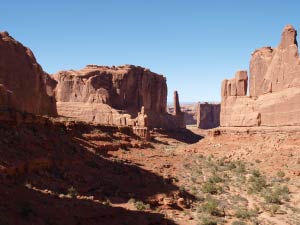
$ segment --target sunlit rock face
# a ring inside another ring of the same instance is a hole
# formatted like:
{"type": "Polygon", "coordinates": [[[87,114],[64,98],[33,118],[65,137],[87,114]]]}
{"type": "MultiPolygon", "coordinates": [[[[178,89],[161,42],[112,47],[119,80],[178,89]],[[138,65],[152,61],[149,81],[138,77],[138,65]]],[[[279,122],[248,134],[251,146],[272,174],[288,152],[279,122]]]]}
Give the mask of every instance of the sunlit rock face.
{"type": "Polygon", "coordinates": [[[246,71],[239,71],[233,79],[223,81],[221,91],[222,100],[221,109],[221,126],[273,126],[296,125],[300,125],[300,62],[298,52],[298,47],[296,39],[297,32],[291,25],[287,25],[283,30],[280,45],[276,48],[264,47],[255,51],[252,55],[250,63],[250,73],[249,84],[246,71]],[[247,96],[247,87],[249,86],[249,96],[247,96]]]}

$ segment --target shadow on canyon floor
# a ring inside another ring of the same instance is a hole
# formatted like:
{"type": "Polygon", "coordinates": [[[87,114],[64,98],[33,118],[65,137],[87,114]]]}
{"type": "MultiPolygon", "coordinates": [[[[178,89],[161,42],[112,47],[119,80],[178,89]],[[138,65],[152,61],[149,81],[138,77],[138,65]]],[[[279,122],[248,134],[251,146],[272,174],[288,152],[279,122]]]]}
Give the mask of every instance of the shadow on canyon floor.
{"type": "Polygon", "coordinates": [[[163,214],[155,214],[145,211],[131,211],[120,208],[84,200],[59,198],[59,194],[67,194],[69,188],[73,187],[79,195],[90,196],[102,202],[109,202],[113,204],[126,204],[131,198],[145,203],[151,203],[151,207],[155,207],[158,201],[154,201],[157,194],[163,194],[167,196],[178,195],[193,199],[193,196],[180,190],[172,181],[125,161],[99,153],[95,154],[89,151],[96,146],[89,145],[88,141],[83,140],[83,132],[91,132],[83,128],[70,129],[61,125],[48,125],[26,124],[13,127],[1,123],[0,130],[0,164],[6,167],[17,167],[27,161],[26,170],[21,169],[25,166],[19,168],[17,173],[9,178],[4,178],[0,193],[1,202],[0,207],[2,214],[0,220],[8,220],[8,224],[29,224],[131,224],[135,223],[142,224],[175,224],[163,218],[163,214]],[[43,194],[24,187],[25,183],[42,190],[51,190],[56,196],[43,194]],[[30,161],[44,159],[45,166],[41,163],[40,168],[30,165],[30,161]],[[32,168],[30,172],[26,172],[28,168],[32,168]]]}
{"type": "Polygon", "coordinates": [[[188,129],[179,129],[181,130],[173,131],[156,131],[160,134],[165,135],[169,138],[174,139],[181,142],[188,144],[192,144],[196,143],[203,138],[204,138],[203,136],[196,134],[190,130],[188,129]]]}

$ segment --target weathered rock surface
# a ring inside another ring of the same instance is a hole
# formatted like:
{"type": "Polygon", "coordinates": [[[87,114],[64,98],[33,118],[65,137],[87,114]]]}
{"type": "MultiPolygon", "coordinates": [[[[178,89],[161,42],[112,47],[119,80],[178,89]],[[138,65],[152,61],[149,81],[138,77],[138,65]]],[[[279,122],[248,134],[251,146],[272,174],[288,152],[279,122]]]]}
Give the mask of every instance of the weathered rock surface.
{"type": "Polygon", "coordinates": [[[37,62],[31,50],[25,47],[20,43],[12,38],[7,32],[0,32],[0,108],[13,108],[20,111],[24,111],[41,115],[49,115],[54,116],[57,114],[55,100],[53,96],[51,85],[53,85],[53,80],[45,73],[37,62]]]}
{"type": "Polygon", "coordinates": [[[185,128],[186,127],[185,122],[185,118],[184,114],[181,110],[180,104],[179,101],[179,96],[177,91],[174,91],[174,110],[173,114],[175,118],[176,122],[176,127],[183,128],[185,128]]]}
{"type": "Polygon", "coordinates": [[[220,104],[210,103],[204,102],[206,103],[201,103],[199,102],[197,106],[197,127],[203,129],[208,129],[218,127],[220,124],[220,104]]]}
{"type": "Polygon", "coordinates": [[[300,62],[296,37],[297,32],[291,25],[287,25],[283,31],[281,41],[278,48],[264,47],[255,51],[252,55],[250,63],[250,82],[249,97],[247,96],[247,82],[248,80],[246,72],[239,71],[232,80],[223,80],[221,94],[222,98],[221,113],[221,126],[273,126],[296,125],[300,125],[300,62]]]}
{"type": "Polygon", "coordinates": [[[107,104],[116,109],[127,110],[137,114],[137,113],[143,105],[146,112],[149,111],[160,113],[167,112],[165,107],[166,103],[167,89],[166,80],[163,76],[153,73],[145,68],[128,65],[117,67],[112,67],[89,65],[85,68],[78,71],[61,71],[54,75],[54,77],[58,83],[56,90],[56,98],[58,102],[71,102],[94,103],[100,103],[107,104]]]}
{"type": "Polygon", "coordinates": [[[172,116],[166,112],[167,96],[167,89],[166,78],[161,75],[156,74],[145,68],[129,65],[114,67],[90,65],[81,70],[77,71],[72,70],[59,72],[53,76],[57,82],[55,92],[57,103],[57,107],[59,115],[96,123],[118,125],[126,125],[155,128],[154,127],[171,129],[181,127],[176,116],[172,116]],[[143,119],[146,114],[147,126],[143,119]],[[139,113],[142,108],[143,113],[139,113]]]}

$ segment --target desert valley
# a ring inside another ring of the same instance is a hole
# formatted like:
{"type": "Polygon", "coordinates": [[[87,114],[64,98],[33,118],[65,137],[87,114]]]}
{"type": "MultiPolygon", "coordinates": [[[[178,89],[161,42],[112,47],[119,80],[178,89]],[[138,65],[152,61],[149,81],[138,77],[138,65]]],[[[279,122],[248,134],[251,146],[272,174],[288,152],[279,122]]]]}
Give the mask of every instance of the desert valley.
{"type": "Polygon", "coordinates": [[[298,44],[296,39],[297,33],[293,26],[288,25],[282,31],[281,40],[277,47],[264,47],[254,51],[251,57],[249,71],[243,70],[237,71],[233,78],[224,80],[221,85],[221,103],[203,102],[188,104],[180,104],[180,93],[167,87],[167,78],[146,68],[132,65],[110,66],[88,65],[83,69],[60,71],[54,74],[47,74],[39,64],[32,51],[5,32],[0,34],[0,225],[38,224],[45,225],[91,225],[95,224],[132,225],[176,224],[181,225],[213,225],[217,224],[236,225],[252,224],[273,225],[300,225],[300,64],[298,44]],[[173,105],[167,105],[168,91],[174,94],[173,105]]]}

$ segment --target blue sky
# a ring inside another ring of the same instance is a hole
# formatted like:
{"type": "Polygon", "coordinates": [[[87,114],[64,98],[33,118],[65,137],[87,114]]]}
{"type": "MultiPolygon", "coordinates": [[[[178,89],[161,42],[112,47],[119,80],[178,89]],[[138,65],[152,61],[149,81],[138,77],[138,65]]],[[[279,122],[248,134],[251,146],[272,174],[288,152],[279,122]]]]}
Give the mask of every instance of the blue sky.
{"type": "Polygon", "coordinates": [[[218,0],[203,1],[199,0],[83,0],[64,1],[60,0],[43,1],[31,0],[21,1],[12,0],[1,2],[0,30],[6,30],[16,39],[31,48],[44,70],[50,73],[67,69],[79,69],[88,64],[111,65],[133,64],[149,68],[154,72],[161,74],[167,77],[169,100],[172,99],[173,90],[178,89],[181,101],[189,102],[196,101],[220,101],[220,84],[223,79],[232,77],[236,70],[244,69],[248,70],[251,53],[257,48],[264,46],[278,46],[283,27],[287,24],[291,24],[298,30],[300,23],[300,1],[282,0],[218,0]]]}

